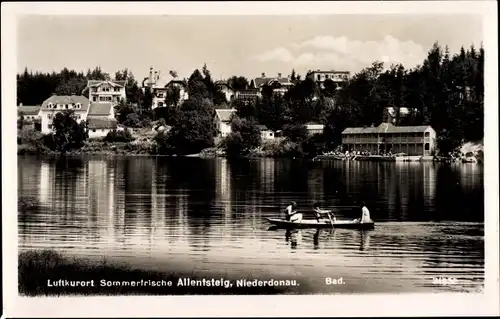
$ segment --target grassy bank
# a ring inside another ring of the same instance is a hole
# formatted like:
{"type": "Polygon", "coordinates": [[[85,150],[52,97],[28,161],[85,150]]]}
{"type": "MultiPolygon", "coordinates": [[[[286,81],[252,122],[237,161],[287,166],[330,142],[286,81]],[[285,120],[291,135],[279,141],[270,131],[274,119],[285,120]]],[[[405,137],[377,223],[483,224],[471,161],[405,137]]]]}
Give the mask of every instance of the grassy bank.
{"type": "MultiPolygon", "coordinates": [[[[224,277],[214,271],[213,277],[198,277],[193,272],[171,272],[167,270],[163,272],[135,269],[125,264],[109,262],[105,259],[98,261],[84,258],[65,256],[55,251],[49,250],[31,251],[21,252],[18,256],[18,289],[20,294],[29,296],[84,295],[173,295],[248,294],[274,294],[291,293],[292,287],[237,287],[234,280],[232,287],[227,288],[221,287],[201,287],[177,286],[179,278],[189,278],[195,280],[201,280],[205,278],[209,280],[224,277]],[[159,281],[172,282],[172,286],[160,287],[148,285],[124,286],[101,286],[101,280],[108,282],[122,282],[159,281]],[[80,286],[76,287],[66,286],[59,287],[49,286],[48,281],[55,282],[60,279],[70,281],[89,282],[93,281],[95,286],[84,287],[80,286]]],[[[223,278],[231,281],[231,278],[223,278]]],[[[233,278],[235,280],[244,278],[233,278]]]]}

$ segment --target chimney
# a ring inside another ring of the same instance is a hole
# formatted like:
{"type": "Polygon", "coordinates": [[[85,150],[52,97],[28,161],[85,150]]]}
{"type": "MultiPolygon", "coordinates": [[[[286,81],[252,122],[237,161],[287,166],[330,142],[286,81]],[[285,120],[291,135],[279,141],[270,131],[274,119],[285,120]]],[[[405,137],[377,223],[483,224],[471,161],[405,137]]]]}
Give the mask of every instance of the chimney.
{"type": "Polygon", "coordinates": [[[160,71],[157,71],[157,80],[159,80],[160,76],[160,71]]]}
{"type": "Polygon", "coordinates": [[[149,83],[152,83],[153,79],[153,67],[150,67],[149,76],[149,83]]]}
{"type": "Polygon", "coordinates": [[[22,107],[23,105],[23,103],[20,103],[19,106],[22,107]]]}
{"type": "Polygon", "coordinates": [[[262,71],[261,77],[265,77],[265,73],[263,72],[262,71]]]}
{"type": "Polygon", "coordinates": [[[282,76],[282,74],[280,73],[278,73],[278,78],[281,78],[282,76]]]}

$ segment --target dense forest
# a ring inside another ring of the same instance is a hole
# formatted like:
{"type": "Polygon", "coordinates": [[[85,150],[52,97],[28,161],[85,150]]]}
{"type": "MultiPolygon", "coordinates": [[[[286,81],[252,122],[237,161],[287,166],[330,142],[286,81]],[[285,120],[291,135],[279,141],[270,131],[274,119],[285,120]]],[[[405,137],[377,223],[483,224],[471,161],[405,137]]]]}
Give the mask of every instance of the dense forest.
{"type": "MultiPolygon", "coordinates": [[[[262,124],[276,130],[288,126],[316,122],[325,124],[324,142],[332,147],[340,143],[340,134],[344,128],[351,126],[364,126],[377,125],[386,119],[385,107],[395,107],[396,125],[431,125],[439,135],[438,145],[443,152],[449,152],[457,148],[465,141],[475,141],[483,139],[484,105],[484,49],[471,46],[454,54],[435,43],[420,66],[408,70],[402,65],[385,66],[378,60],[352,76],[350,80],[338,87],[333,81],[326,81],[322,89],[307,74],[302,77],[293,70],[290,76],[294,85],[284,96],[273,94],[273,87],[263,86],[261,97],[246,103],[239,100],[229,102],[217,88],[206,65],[200,70],[196,69],[186,82],[189,99],[178,105],[178,98],[168,96],[166,100],[167,107],[158,114],[151,112],[152,94],[147,90],[143,91],[131,72],[127,69],[115,72],[113,78],[98,67],[85,73],[65,69],[58,73],[33,73],[25,69],[24,73],[17,75],[17,101],[26,105],[38,105],[54,93],[61,95],[82,94],[88,80],[127,79],[127,102],[118,106],[119,121],[130,126],[136,126],[162,117],[173,129],[169,137],[169,143],[188,148],[185,152],[213,145],[213,131],[211,118],[216,107],[235,107],[239,118],[255,124],[262,124]],[[404,116],[398,111],[401,106],[411,111],[404,116]]],[[[241,76],[234,76],[228,79],[229,85],[238,90],[248,88],[249,80],[241,76]]]]}

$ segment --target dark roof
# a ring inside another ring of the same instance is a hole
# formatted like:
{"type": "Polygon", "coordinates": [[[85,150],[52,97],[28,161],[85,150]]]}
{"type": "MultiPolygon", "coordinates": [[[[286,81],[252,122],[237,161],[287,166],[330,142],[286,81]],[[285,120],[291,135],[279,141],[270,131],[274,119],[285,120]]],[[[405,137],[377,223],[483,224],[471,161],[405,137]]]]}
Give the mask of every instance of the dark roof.
{"type": "Polygon", "coordinates": [[[232,114],[236,112],[236,110],[234,109],[216,109],[216,114],[222,122],[228,122],[230,119],[232,114]]]}
{"type": "Polygon", "coordinates": [[[87,124],[89,129],[116,129],[117,127],[117,121],[114,119],[107,118],[103,117],[93,116],[88,116],[87,119],[87,124]]]}
{"type": "Polygon", "coordinates": [[[26,105],[27,106],[22,105],[24,106],[19,106],[17,109],[18,114],[19,116],[21,112],[22,113],[25,115],[38,115],[39,111],[40,113],[41,105],[30,106],[26,105]]]}
{"type": "Polygon", "coordinates": [[[105,116],[110,115],[112,111],[112,107],[113,107],[111,103],[91,103],[89,109],[88,117],[89,116],[105,116]]]}
{"type": "Polygon", "coordinates": [[[350,71],[345,71],[329,70],[313,70],[315,71],[311,71],[311,73],[331,73],[346,74],[350,74],[350,71]]]}
{"type": "Polygon", "coordinates": [[[428,129],[433,127],[428,125],[422,126],[395,126],[390,123],[383,123],[376,127],[362,127],[346,128],[341,134],[366,134],[375,133],[379,134],[388,133],[423,133],[428,129]]]}
{"type": "Polygon", "coordinates": [[[278,77],[258,77],[254,79],[254,84],[255,88],[260,88],[262,85],[267,84],[274,80],[278,81],[280,84],[285,85],[293,85],[287,77],[276,78],[278,77]]]}
{"type": "Polygon", "coordinates": [[[213,84],[215,84],[215,86],[224,86],[228,88],[233,91],[235,91],[229,84],[223,81],[217,81],[213,84]]]}
{"type": "Polygon", "coordinates": [[[89,106],[89,100],[84,96],[78,95],[64,96],[54,95],[46,99],[42,104],[42,111],[48,111],[46,110],[54,111],[58,109],[47,108],[47,107],[49,103],[53,103],[54,105],[61,104],[75,104],[80,103],[81,107],[81,108],[77,109],[73,109],[73,110],[78,111],[87,111],[89,106]]]}
{"type": "Polygon", "coordinates": [[[172,84],[180,84],[185,87],[186,87],[186,83],[184,81],[180,80],[172,80],[170,81],[164,86],[167,87],[172,84]]]}

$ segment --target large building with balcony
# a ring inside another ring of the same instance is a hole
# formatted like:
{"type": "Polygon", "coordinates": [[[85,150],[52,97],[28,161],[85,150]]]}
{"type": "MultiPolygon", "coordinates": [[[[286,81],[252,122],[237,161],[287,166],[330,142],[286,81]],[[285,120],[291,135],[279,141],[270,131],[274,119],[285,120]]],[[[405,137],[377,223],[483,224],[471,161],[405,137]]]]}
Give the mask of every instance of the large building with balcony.
{"type": "Polygon", "coordinates": [[[88,93],[90,102],[95,102],[100,103],[104,102],[111,103],[114,105],[118,104],[121,100],[126,101],[126,90],[125,86],[127,81],[96,80],[89,80],[87,86],[82,93],[88,90],[88,93]]]}
{"type": "Polygon", "coordinates": [[[348,71],[339,71],[331,70],[327,71],[317,70],[316,71],[312,71],[308,74],[312,79],[322,87],[323,87],[324,82],[329,79],[338,84],[341,83],[348,81],[350,77],[350,72],[348,71]]]}
{"type": "Polygon", "coordinates": [[[383,123],[376,127],[360,127],[346,128],[342,133],[342,146],[344,150],[353,151],[369,152],[372,154],[380,154],[390,152],[393,154],[402,153],[411,156],[428,156],[433,155],[436,143],[436,133],[431,126],[395,126],[390,123],[383,123]]]}

